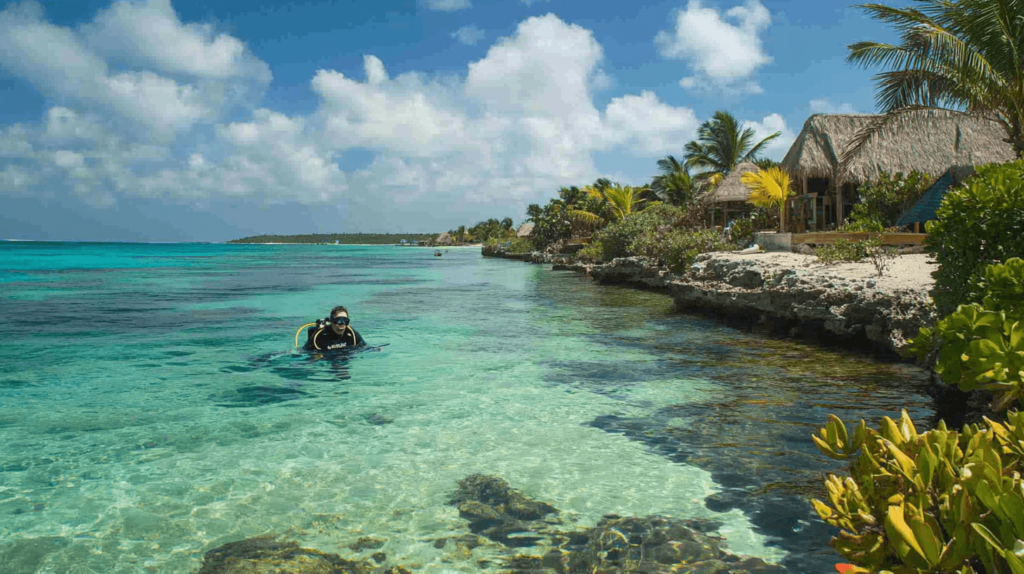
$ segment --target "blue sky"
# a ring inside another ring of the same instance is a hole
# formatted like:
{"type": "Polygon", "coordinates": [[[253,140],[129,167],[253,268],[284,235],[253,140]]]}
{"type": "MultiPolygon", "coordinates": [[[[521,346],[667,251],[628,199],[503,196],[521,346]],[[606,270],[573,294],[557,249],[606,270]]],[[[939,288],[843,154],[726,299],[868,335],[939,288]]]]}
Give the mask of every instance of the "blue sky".
{"type": "Polygon", "coordinates": [[[726,109],[761,135],[783,132],[766,156],[780,160],[811,113],[873,113],[873,71],[846,64],[846,45],[859,40],[895,41],[895,34],[848,3],[811,0],[681,0],[634,3],[569,0],[380,0],[376,2],[167,0],[55,0],[0,4],[0,238],[48,240],[220,241],[252,234],[434,232],[491,218],[522,220],[529,203],[546,203],[562,185],[584,185],[601,176],[634,186],[651,180],[659,157],[676,155],[715,110],[726,109]]]}

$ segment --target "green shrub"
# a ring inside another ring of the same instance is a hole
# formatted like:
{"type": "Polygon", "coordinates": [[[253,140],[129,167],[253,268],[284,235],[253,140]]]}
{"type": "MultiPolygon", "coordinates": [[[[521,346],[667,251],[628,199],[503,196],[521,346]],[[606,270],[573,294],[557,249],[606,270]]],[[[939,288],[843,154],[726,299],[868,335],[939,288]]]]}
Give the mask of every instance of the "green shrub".
{"type": "Polygon", "coordinates": [[[886,228],[880,220],[872,219],[863,219],[865,220],[853,221],[849,221],[838,228],[838,232],[867,232],[882,233],[886,228]]]}
{"type": "Polygon", "coordinates": [[[935,370],[945,384],[956,385],[963,391],[983,389],[994,393],[993,410],[1000,411],[1024,400],[1024,260],[1014,258],[1001,265],[990,265],[985,271],[983,302],[959,306],[956,311],[938,322],[934,329],[922,328],[910,347],[922,360],[938,345],[939,353],[935,370]]]}
{"type": "Polygon", "coordinates": [[[855,242],[840,238],[837,238],[833,244],[818,245],[814,250],[818,260],[825,264],[834,264],[842,262],[856,262],[862,260],[866,254],[866,247],[865,242],[855,242]]]}
{"type": "Polygon", "coordinates": [[[584,247],[578,252],[576,257],[579,261],[591,263],[601,260],[603,249],[599,243],[592,242],[584,247]]]}
{"type": "Polygon", "coordinates": [[[707,252],[731,250],[736,249],[736,245],[723,238],[721,234],[714,230],[690,231],[675,229],[642,233],[631,245],[632,254],[645,256],[664,263],[671,271],[678,273],[685,272],[698,254],[707,252]]]}
{"type": "Polygon", "coordinates": [[[740,246],[746,246],[753,242],[755,227],[753,220],[750,218],[743,218],[735,221],[732,226],[730,234],[732,242],[740,246]]]}
{"type": "Polygon", "coordinates": [[[577,254],[578,259],[584,261],[610,261],[617,257],[645,256],[666,265],[675,272],[684,272],[698,253],[735,249],[736,245],[724,239],[720,233],[711,230],[691,231],[680,227],[688,225],[688,211],[677,207],[661,204],[631,215],[622,221],[612,224],[593,235],[591,243],[577,254]]]}
{"type": "Polygon", "coordinates": [[[509,240],[509,244],[506,248],[506,252],[510,254],[523,254],[528,253],[534,250],[534,245],[528,238],[516,237],[509,240]]]}
{"type": "Polygon", "coordinates": [[[890,267],[893,261],[897,256],[897,250],[893,247],[883,245],[882,239],[881,235],[875,235],[860,243],[864,246],[866,256],[875,268],[879,277],[890,267]]]}
{"type": "Polygon", "coordinates": [[[936,280],[933,297],[941,313],[948,313],[961,304],[982,302],[980,281],[985,265],[1004,262],[1012,257],[1024,257],[1024,160],[1003,164],[992,164],[977,167],[977,176],[969,179],[963,187],[948,191],[937,211],[937,220],[925,224],[928,235],[925,244],[928,252],[935,254],[939,267],[933,274],[936,280]]]}
{"type": "Polygon", "coordinates": [[[633,250],[632,245],[635,239],[646,232],[655,233],[659,227],[672,227],[685,214],[679,208],[664,204],[660,204],[630,215],[621,221],[610,225],[592,235],[591,245],[586,248],[587,255],[601,260],[608,261],[618,257],[626,257],[639,254],[633,250]]]}
{"type": "Polygon", "coordinates": [[[985,426],[965,425],[961,433],[948,430],[941,420],[937,428],[920,435],[905,410],[898,423],[884,416],[878,431],[868,428],[862,419],[851,435],[842,420],[834,415],[812,440],[823,454],[838,460],[853,459],[845,480],[830,474],[825,483],[829,503],[811,500],[821,519],[842,530],[830,543],[840,554],[868,572],[887,571],[898,573],[980,572],[1024,572],[1024,564],[1018,554],[1024,545],[1024,492],[1020,474],[1024,469],[1024,413],[1011,412],[1005,425],[985,419],[985,426]]]}
{"type": "Polygon", "coordinates": [[[908,176],[901,173],[891,174],[883,171],[877,180],[864,183],[858,188],[859,202],[852,207],[851,218],[855,225],[863,226],[856,231],[881,231],[885,228],[894,226],[899,217],[916,203],[933,183],[931,176],[913,170],[908,176]]]}

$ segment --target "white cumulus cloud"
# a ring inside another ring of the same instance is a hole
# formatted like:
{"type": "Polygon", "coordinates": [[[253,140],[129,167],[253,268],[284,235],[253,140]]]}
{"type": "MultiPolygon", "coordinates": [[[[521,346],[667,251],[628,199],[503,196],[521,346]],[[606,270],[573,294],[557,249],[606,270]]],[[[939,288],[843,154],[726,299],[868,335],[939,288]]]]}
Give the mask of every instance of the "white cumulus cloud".
{"type": "Polygon", "coordinates": [[[464,45],[475,45],[484,38],[484,31],[473,25],[468,25],[460,28],[455,32],[450,35],[464,45]]]}
{"type": "Polygon", "coordinates": [[[742,129],[750,128],[754,130],[755,134],[754,142],[758,142],[776,132],[781,132],[779,136],[767,144],[758,157],[766,157],[779,161],[783,158],[795,139],[796,135],[786,124],[784,118],[778,114],[769,114],[760,121],[744,121],[741,125],[742,129]]]}
{"type": "Polygon", "coordinates": [[[249,77],[265,83],[270,81],[270,68],[251,54],[240,40],[224,33],[217,33],[211,25],[197,23],[185,24],[180,21],[169,0],[120,0],[98,14],[93,23],[84,26],[84,43],[104,57],[127,60],[133,64],[146,66],[158,71],[195,77],[222,79],[241,77],[249,77]]]}
{"type": "MultiPolygon", "coordinates": [[[[523,20],[511,35],[496,40],[481,59],[468,63],[462,74],[389,73],[387,63],[374,54],[363,54],[361,78],[326,69],[315,72],[309,86],[319,100],[313,113],[292,115],[254,106],[246,113],[227,117],[220,102],[207,98],[204,85],[243,86],[259,81],[260,73],[245,51],[208,28],[180,22],[165,1],[115,3],[89,25],[103,30],[143,13],[162,18],[167,41],[210,56],[210,62],[176,65],[141,48],[133,69],[118,69],[114,57],[89,39],[94,27],[74,31],[47,23],[37,5],[18,5],[0,15],[0,67],[26,75],[48,96],[61,96],[63,105],[49,107],[37,123],[0,126],[0,194],[44,194],[49,189],[66,189],[94,205],[109,205],[119,197],[132,196],[190,203],[220,198],[268,203],[344,206],[350,229],[370,231],[400,228],[445,228],[505,213],[518,217],[529,203],[545,203],[560,185],[582,185],[607,174],[595,162],[596,154],[609,152],[650,160],[650,171],[636,177],[645,179],[655,172],[655,161],[667,154],[679,154],[700,123],[691,108],[668,104],[652,91],[617,95],[599,109],[593,91],[612,82],[602,69],[605,54],[591,31],[550,14],[523,20]],[[175,138],[141,137],[122,128],[125,121],[142,124],[158,135],[169,129],[175,138]],[[350,155],[366,157],[362,167],[341,169],[350,155]],[[59,77],[79,82],[75,91],[60,85],[59,77]],[[29,50],[40,41],[51,42],[53,50],[29,50]],[[31,66],[17,63],[20,57],[31,58],[31,66]]],[[[781,128],[792,138],[780,116],[771,115],[748,125],[766,134],[781,128]]],[[[118,42],[142,42],[124,30],[118,42]]]]}
{"type": "Polygon", "coordinates": [[[239,104],[237,95],[259,93],[270,80],[269,69],[247,52],[239,40],[224,35],[214,36],[208,27],[181,24],[166,0],[152,0],[148,2],[120,2],[98,15],[94,21],[77,31],[46,22],[41,6],[34,2],[10,5],[0,13],[0,68],[29,81],[45,95],[100,112],[116,120],[145,130],[144,136],[168,139],[187,131],[196,124],[215,120],[227,104],[239,104]]]}
{"type": "Polygon", "coordinates": [[[772,61],[771,57],[764,53],[760,37],[772,21],[769,12],[758,0],[748,0],[746,4],[729,9],[723,15],[716,9],[703,6],[699,0],[690,0],[685,8],[675,12],[674,28],[670,31],[660,31],[655,38],[656,47],[663,57],[685,61],[694,74],[682,79],[679,84],[684,88],[707,92],[719,89],[732,93],[760,93],[760,87],[749,79],[758,68],[772,61]]]}

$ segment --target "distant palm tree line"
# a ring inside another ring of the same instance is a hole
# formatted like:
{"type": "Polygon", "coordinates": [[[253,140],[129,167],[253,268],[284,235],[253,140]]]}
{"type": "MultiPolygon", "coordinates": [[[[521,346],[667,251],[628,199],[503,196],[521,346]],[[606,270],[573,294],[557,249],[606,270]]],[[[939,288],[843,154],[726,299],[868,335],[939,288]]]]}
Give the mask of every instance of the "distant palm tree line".
{"type": "Polygon", "coordinates": [[[622,185],[602,178],[589,185],[559,188],[559,197],[551,200],[547,206],[531,205],[527,209],[528,220],[541,227],[539,241],[543,243],[559,237],[580,236],[610,223],[620,221],[629,215],[646,207],[658,204],[687,206],[718,184],[742,162],[751,160],[764,170],[778,164],[774,161],[758,157],[781,132],[776,132],[758,141],[752,128],[742,129],[735,117],[727,111],[719,111],[697,128],[697,139],[684,145],[682,160],[670,155],[657,161],[658,172],[647,185],[635,186],[622,185]]]}
{"type": "MultiPolygon", "coordinates": [[[[733,115],[726,111],[717,111],[712,118],[699,126],[696,139],[684,145],[682,161],[671,155],[657,161],[658,172],[649,183],[638,186],[624,185],[602,178],[589,185],[559,188],[558,197],[551,200],[547,206],[532,204],[527,209],[528,220],[541,228],[540,232],[552,235],[539,240],[582,235],[608,224],[622,220],[631,214],[655,204],[687,205],[719,183],[740,163],[751,160],[764,170],[778,164],[774,161],[758,157],[781,132],[776,132],[758,141],[752,128],[743,128],[733,115]]],[[[490,219],[469,228],[461,226],[448,232],[455,243],[510,238],[516,234],[510,218],[501,221],[490,219]]]]}

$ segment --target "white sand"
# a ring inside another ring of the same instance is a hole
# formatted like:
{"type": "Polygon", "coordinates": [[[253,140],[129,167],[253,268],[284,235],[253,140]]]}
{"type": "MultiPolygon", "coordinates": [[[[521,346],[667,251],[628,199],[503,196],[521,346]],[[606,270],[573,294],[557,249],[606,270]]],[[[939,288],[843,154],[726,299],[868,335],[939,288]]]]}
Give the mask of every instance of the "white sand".
{"type": "Polygon", "coordinates": [[[880,278],[874,265],[867,259],[855,263],[823,264],[813,255],[783,252],[772,252],[748,254],[741,254],[733,252],[715,252],[713,258],[717,260],[740,260],[754,262],[765,271],[774,271],[786,269],[799,269],[816,278],[827,279],[847,279],[874,280],[877,289],[888,291],[910,290],[914,291],[929,290],[934,286],[934,279],[930,274],[938,268],[933,256],[929,254],[910,254],[897,256],[889,262],[889,266],[880,278]]]}

